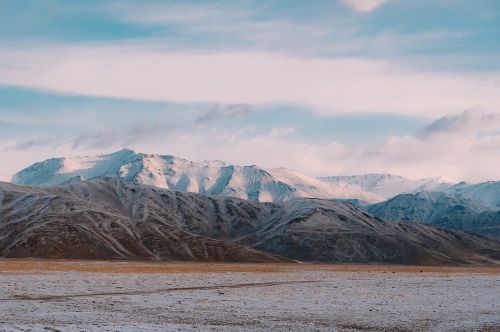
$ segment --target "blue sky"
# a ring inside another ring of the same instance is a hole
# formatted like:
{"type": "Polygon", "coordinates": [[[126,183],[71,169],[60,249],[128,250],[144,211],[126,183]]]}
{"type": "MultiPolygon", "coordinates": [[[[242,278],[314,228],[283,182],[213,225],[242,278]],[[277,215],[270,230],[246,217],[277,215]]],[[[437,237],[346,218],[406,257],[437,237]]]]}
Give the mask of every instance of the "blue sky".
{"type": "Polygon", "coordinates": [[[241,164],[257,164],[267,167],[285,166],[313,175],[390,172],[414,178],[442,175],[472,181],[500,178],[498,167],[500,142],[500,3],[495,0],[462,1],[452,0],[226,1],[75,1],[39,0],[27,2],[0,0],[0,157],[0,177],[5,177],[36,161],[56,156],[103,153],[126,147],[146,152],[174,154],[194,160],[219,159],[241,164]]]}

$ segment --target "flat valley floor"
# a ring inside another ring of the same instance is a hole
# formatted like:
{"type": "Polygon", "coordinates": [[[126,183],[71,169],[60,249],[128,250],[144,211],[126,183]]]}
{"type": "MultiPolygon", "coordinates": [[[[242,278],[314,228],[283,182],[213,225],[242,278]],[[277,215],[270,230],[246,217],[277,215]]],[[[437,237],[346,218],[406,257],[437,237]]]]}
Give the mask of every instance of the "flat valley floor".
{"type": "Polygon", "coordinates": [[[110,262],[0,259],[0,331],[7,331],[288,331],[500,331],[500,268],[486,268],[412,267],[381,265],[266,264],[110,262]]]}

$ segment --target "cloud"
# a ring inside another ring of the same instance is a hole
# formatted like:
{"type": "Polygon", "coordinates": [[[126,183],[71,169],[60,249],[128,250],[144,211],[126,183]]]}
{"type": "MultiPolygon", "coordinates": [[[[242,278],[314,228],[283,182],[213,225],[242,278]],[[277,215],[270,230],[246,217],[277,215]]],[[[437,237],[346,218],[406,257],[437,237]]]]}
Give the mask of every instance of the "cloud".
{"type": "Polygon", "coordinates": [[[168,25],[173,23],[190,25],[193,24],[201,24],[205,26],[212,24],[220,24],[222,18],[235,21],[248,18],[252,12],[239,6],[224,5],[213,3],[201,3],[197,4],[181,3],[154,3],[156,4],[146,3],[117,2],[113,3],[108,3],[98,7],[98,9],[118,16],[125,21],[145,24],[168,25]]]}
{"type": "Polygon", "coordinates": [[[60,144],[60,140],[54,137],[46,135],[38,135],[28,139],[22,140],[13,140],[9,141],[3,149],[5,151],[10,151],[14,150],[19,151],[29,150],[35,148],[51,146],[56,146],[60,144]]]}
{"type": "Polygon", "coordinates": [[[324,114],[353,113],[392,113],[431,116],[444,115],[459,109],[466,109],[477,105],[487,109],[500,109],[500,73],[457,73],[414,71],[389,62],[358,59],[293,57],[275,53],[256,52],[202,53],[169,52],[124,46],[116,47],[95,46],[42,49],[20,52],[10,51],[0,52],[0,62],[18,65],[0,68],[0,83],[28,87],[47,89],[75,94],[156,101],[170,101],[183,103],[198,102],[229,104],[250,104],[287,103],[311,106],[324,114]]]}
{"type": "Polygon", "coordinates": [[[382,141],[371,140],[352,143],[338,141],[320,142],[312,140],[300,141],[300,127],[275,127],[264,132],[247,128],[233,129],[196,127],[177,129],[169,123],[145,123],[108,129],[103,129],[52,143],[32,138],[23,142],[0,142],[3,160],[12,160],[16,162],[0,165],[2,174],[13,174],[22,167],[47,158],[61,156],[88,155],[110,152],[126,146],[140,152],[170,154],[196,161],[217,159],[241,165],[255,164],[269,168],[282,166],[300,171],[306,174],[319,176],[340,174],[387,173],[399,174],[411,178],[442,176],[470,181],[500,180],[500,153],[500,132],[493,130],[486,135],[480,135],[490,113],[473,110],[448,115],[423,128],[416,134],[394,135],[382,141]]]}
{"type": "Polygon", "coordinates": [[[288,11],[280,11],[280,15],[276,15],[274,6],[270,3],[264,3],[256,5],[251,2],[214,2],[180,3],[164,2],[148,3],[119,2],[100,6],[98,10],[103,11],[119,20],[127,23],[156,31],[155,35],[144,38],[154,45],[160,45],[171,50],[219,51],[238,50],[266,50],[270,49],[304,54],[316,52],[320,49],[331,50],[333,45],[344,53],[346,49],[337,39],[335,43],[327,36],[332,37],[332,32],[338,33],[340,38],[352,44],[352,39],[344,33],[353,29],[335,20],[329,20],[327,26],[318,21],[299,21],[289,17],[288,11]]]}
{"type": "Polygon", "coordinates": [[[296,132],[296,129],[292,127],[281,127],[277,128],[273,128],[269,134],[269,136],[274,138],[279,137],[284,137],[296,132]]]}
{"type": "MultiPolygon", "coordinates": [[[[239,50],[269,50],[297,55],[360,56],[374,55],[378,58],[383,54],[392,56],[404,54],[422,54],[427,52],[429,47],[464,37],[465,33],[454,28],[450,29],[442,28],[437,30],[419,29],[408,31],[397,29],[384,29],[368,35],[361,33],[363,25],[359,17],[339,14],[336,1],[326,1],[320,5],[322,13],[313,19],[298,20],[285,9],[278,16],[271,2],[255,6],[252,2],[216,3],[140,3],[122,2],[103,5],[102,10],[122,21],[160,31],[156,36],[144,38],[155,45],[162,45],[172,50],[220,51],[239,50]]],[[[372,0],[345,0],[346,4],[361,11],[372,10],[390,1],[372,0]]],[[[319,8],[318,4],[310,2],[305,8],[319,8]]],[[[447,61],[458,60],[455,52],[447,61]]],[[[422,61],[420,56],[418,64],[422,61]]]]}
{"type": "Polygon", "coordinates": [[[500,171],[497,166],[500,162],[500,156],[497,152],[500,145],[500,131],[491,131],[486,135],[480,135],[486,128],[500,128],[500,113],[489,113],[479,109],[475,109],[445,116],[438,119],[423,128],[414,135],[396,135],[379,144],[366,143],[356,147],[346,146],[352,153],[336,157],[344,158],[341,163],[345,173],[351,173],[384,172],[394,173],[413,178],[443,176],[470,181],[500,180],[500,171]]]}
{"type": "Polygon", "coordinates": [[[459,114],[449,115],[442,117],[421,129],[417,134],[417,136],[424,139],[443,134],[460,134],[475,133],[479,131],[484,131],[488,129],[500,129],[500,114],[486,112],[480,109],[470,109],[459,114]]]}
{"type": "Polygon", "coordinates": [[[376,9],[389,2],[389,0],[342,0],[343,4],[344,3],[353,9],[359,12],[367,13],[375,10],[376,9]]]}
{"type": "MultiPolygon", "coordinates": [[[[417,135],[395,135],[382,142],[375,143],[370,141],[352,144],[347,144],[335,141],[325,144],[311,142],[307,143],[289,139],[286,135],[294,130],[290,128],[275,128],[268,132],[251,137],[241,136],[219,137],[215,136],[205,145],[201,140],[194,137],[183,146],[176,147],[187,153],[189,149],[186,145],[200,146],[203,153],[202,158],[206,159],[217,154],[217,158],[243,164],[254,163],[267,167],[285,166],[312,175],[356,174],[389,172],[416,179],[421,178],[443,176],[470,181],[500,180],[500,156],[497,152],[500,145],[500,134],[485,136],[476,135],[485,128],[479,122],[464,120],[469,124],[465,127],[443,126],[444,135],[436,134],[423,138],[417,135]],[[223,142],[215,150],[211,145],[219,139],[223,142]],[[466,128],[460,130],[453,128],[466,128]]],[[[475,118],[487,119],[489,113],[471,113],[467,111],[447,116],[451,119],[456,118],[464,119],[475,118]]]]}
{"type": "MultiPolygon", "coordinates": [[[[164,153],[172,154],[197,161],[204,160],[221,160],[240,165],[250,165],[255,164],[267,168],[284,167],[305,171],[309,174],[320,174],[327,166],[322,155],[323,149],[312,144],[297,142],[291,142],[286,139],[286,132],[278,133],[283,130],[275,129],[268,132],[249,136],[247,132],[220,132],[216,131],[208,133],[178,133],[170,138],[164,145],[149,145],[145,147],[137,146],[133,149],[140,150],[146,149],[150,151],[169,151],[164,153]]],[[[327,168],[331,171],[336,171],[331,165],[327,168]]]]}
{"type": "Polygon", "coordinates": [[[9,175],[0,174],[0,181],[6,182],[10,182],[10,181],[12,177],[13,176],[9,175]]]}
{"type": "Polygon", "coordinates": [[[152,124],[148,123],[145,123],[117,129],[108,128],[99,130],[95,132],[81,134],[74,139],[72,143],[73,149],[84,147],[91,148],[107,148],[115,146],[124,147],[129,147],[135,144],[146,142],[157,139],[166,137],[172,133],[174,129],[171,125],[163,123],[152,124]]]}
{"type": "Polygon", "coordinates": [[[250,113],[250,106],[246,104],[238,104],[220,105],[215,105],[207,112],[198,116],[194,122],[201,123],[205,123],[220,119],[239,117],[244,116],[250,113]]]}

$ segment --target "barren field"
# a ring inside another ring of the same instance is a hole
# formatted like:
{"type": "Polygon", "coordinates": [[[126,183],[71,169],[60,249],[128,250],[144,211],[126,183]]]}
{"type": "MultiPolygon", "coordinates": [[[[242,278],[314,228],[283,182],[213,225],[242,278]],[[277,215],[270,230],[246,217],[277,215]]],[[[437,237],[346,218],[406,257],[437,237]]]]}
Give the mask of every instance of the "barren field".
{"type": "Polygon", "coordinates": [[[500,268],[420,267],[373,265],[267,264],[189,263],[98,262],[94,261],[18,260],[0,260],[0,330],[49,331],[54,330],[69,331],[203,331],[207,330],[254,331],[268,330],[287,331],[500,331],[500,268]]]}

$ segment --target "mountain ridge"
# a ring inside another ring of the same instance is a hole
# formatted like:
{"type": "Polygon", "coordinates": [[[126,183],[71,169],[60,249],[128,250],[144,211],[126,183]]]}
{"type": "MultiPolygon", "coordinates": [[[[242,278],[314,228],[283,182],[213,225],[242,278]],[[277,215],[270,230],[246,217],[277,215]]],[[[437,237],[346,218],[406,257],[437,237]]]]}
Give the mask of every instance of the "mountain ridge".
{"type": "Polygon", "coordinates": [[[442,227],[450,229],[470,231],[482,235],[500,238],[500,211],[491,209],[490,207],[472,198],[465,197],[461,195],[445,192],[424,192],[400,194],[386,201],[368,206],[366,208],[368,212],[386,221],[411,221],[429,224],[438,227],[442,227]]]}
{"type": "Polygon", "coordinates": [[[217,160],[213,161],[194,162],[170,155],[136,153],[128,148],[113,153],[94,156],[55,158],[37,163],[15,174],[12,183],[43,186],[66,185],[106,177],[120,178],[133,183],[153,186],[158,188],[197,193],[209,196],[232,197],[262,202],[284,202],[299,198],[334,199],[340,202],[348,202],[366,209],[379,218],[390,221],[413,221],[456,230],[464,230],[491,237],[500,237],[500,181],[490,181],[476,184],[461,182],[441,177],[412,180],[396,175],[386,173],[314,178],[286,168],[263,169],[255,165],[243,166],[234,165],[217,160]]]}
{"type": "Polygon", "coordinates": [[[84,180],[106,176],[123,178],[130,181],[161,188],[212,195],[232,196],[255,201],[284,201],[299,197],[332,198],[355,198],[371,202],[378,202],[383,199],[374,194],[355,188],[326,183],[315,178],[284,168],[264,169],[255,165],[247,166],[232,165],[221,161],[211,161],[195,162],[169,155],[148,154],[138,153],[128,149],[124,149],[114,153],[92,156],[65,158],[53,158],[32,165],[15,174],[12,178],[12,183],[43,186],[59,185],[79,176],[84,180]]]}
{"type": "Polygon", "coordinates": [[[0,182],[0,256],[7,257],[177,260],[230,261],[261,261],[274,262],[288,260],[331,262],[384,263],[446,265],[477,264],[498,264],[500,257],[500,241],[457,231],[448,230],[411,222],[385,222],[348,203],[312,198],[298,198],[278,203],[254,202],[231,197],[211,196],[169,190],[109,177],[83,181],[77,181],[58,187],[32,187],[0,182]]]}

